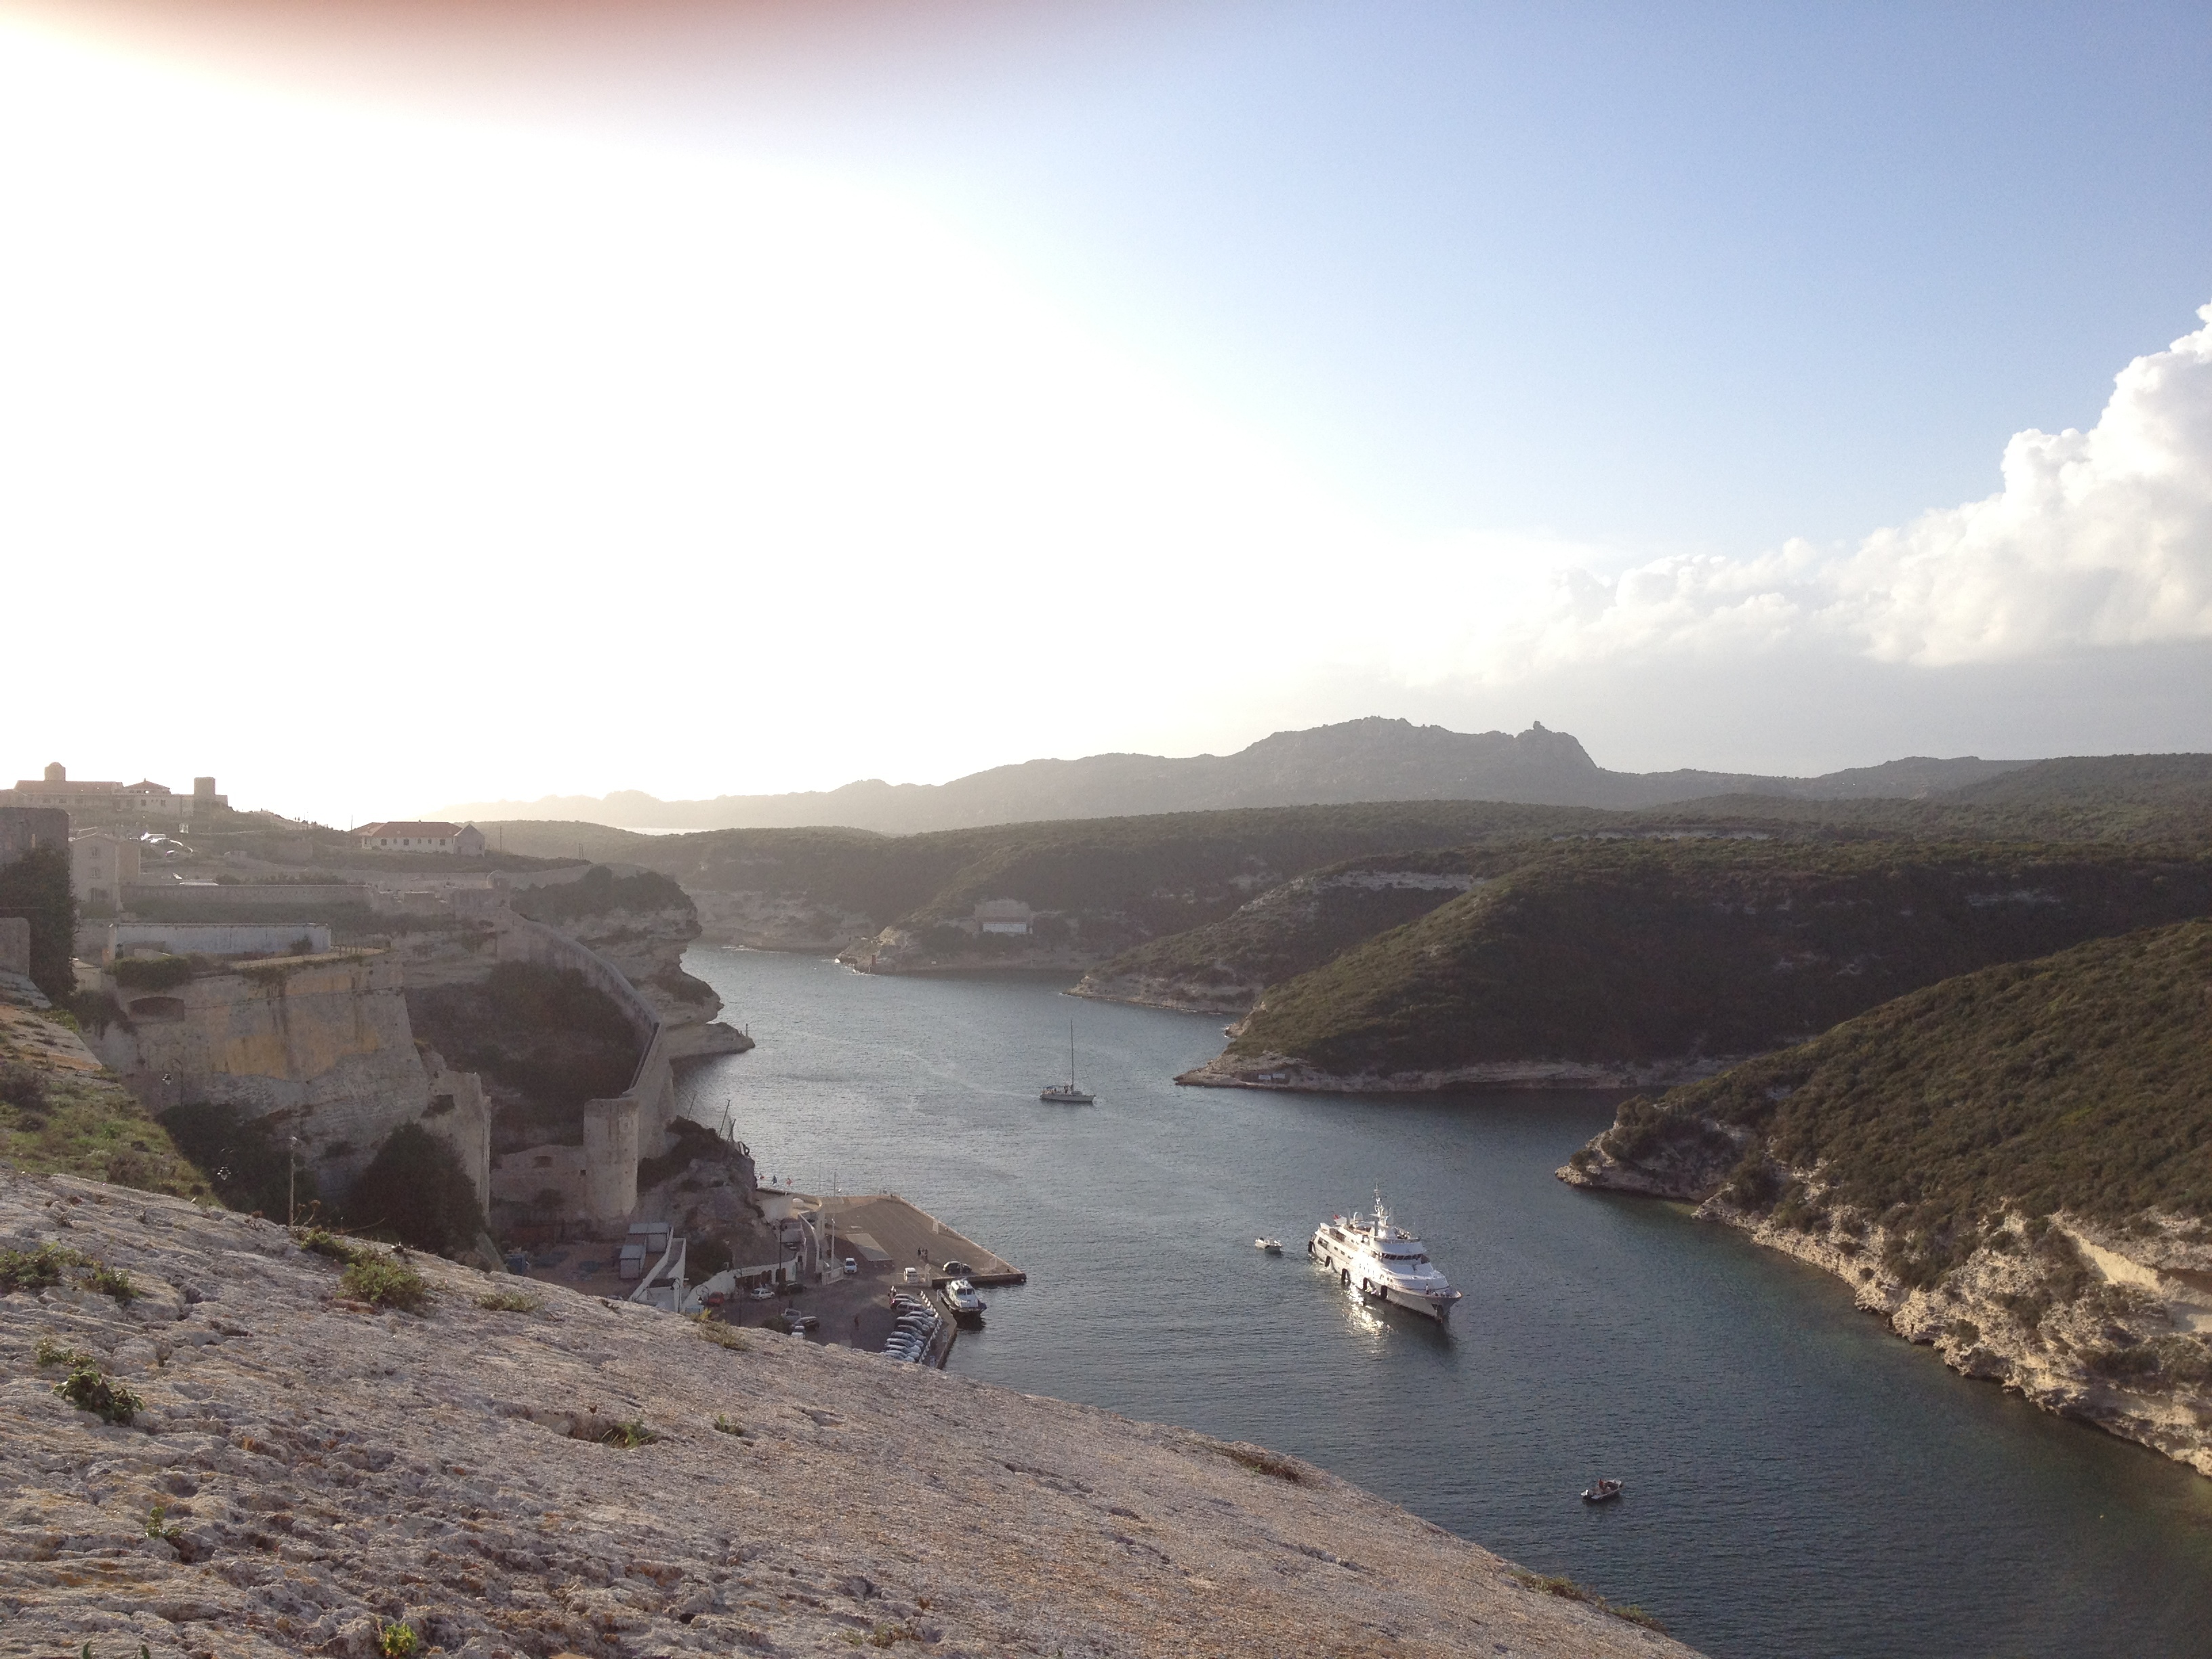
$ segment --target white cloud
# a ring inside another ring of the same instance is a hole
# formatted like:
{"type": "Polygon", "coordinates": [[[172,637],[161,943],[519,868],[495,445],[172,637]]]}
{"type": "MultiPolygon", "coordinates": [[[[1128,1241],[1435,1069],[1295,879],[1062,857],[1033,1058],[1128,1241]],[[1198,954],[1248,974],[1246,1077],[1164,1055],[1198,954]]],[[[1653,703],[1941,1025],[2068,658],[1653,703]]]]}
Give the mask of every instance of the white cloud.
{"type": "Polygon", "coordinates": [[[2021,661],[2093,649],[2212,639],[2212,305],[2203,327],[2123,369],[2098,424],[2087,431],[2021,431],[2006,447],[2000,493],[1870,535],[1856,549],[1827,552],[1799,541],[1754,559],[1676,556],[1638,564],[1608,579],[1571,565],[1461,640],[1451,663],[1431,653],[1424,665],[1428,678],[1460,672],[1497,683],[1567,668],[1687,655],[1752,658],[1809,648],[1927,668],[2021,661]]]}

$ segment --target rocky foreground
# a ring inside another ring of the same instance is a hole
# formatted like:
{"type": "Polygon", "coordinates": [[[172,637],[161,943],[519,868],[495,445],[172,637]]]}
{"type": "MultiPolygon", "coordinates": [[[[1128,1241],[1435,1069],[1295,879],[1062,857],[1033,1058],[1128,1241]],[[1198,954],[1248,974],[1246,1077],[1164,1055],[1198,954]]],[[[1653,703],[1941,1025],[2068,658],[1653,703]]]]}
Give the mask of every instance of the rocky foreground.
{"type": "Polygon", "coordinates": [[[1688,1652],[1663,1637],[1521,1578],[1499,1559],[1292,1458],[793,1339],[748,1331],[726,1348],[682,1321],[417,1256],[431,1297],[418,1314],[376,1308],[340,1283],[344,1268],[270,1223],[92,1182],[1,1175],[0,1306],[0,1655],[266,1656],[407,1650],[487,1655],[811,1654],[904,1645],[931,1655],[1662,1655],[1688,1652]],[[108,1422],[55,1391],[94,1405],[118,1389],[138,1397],[129,1422],[108,1422]]]}

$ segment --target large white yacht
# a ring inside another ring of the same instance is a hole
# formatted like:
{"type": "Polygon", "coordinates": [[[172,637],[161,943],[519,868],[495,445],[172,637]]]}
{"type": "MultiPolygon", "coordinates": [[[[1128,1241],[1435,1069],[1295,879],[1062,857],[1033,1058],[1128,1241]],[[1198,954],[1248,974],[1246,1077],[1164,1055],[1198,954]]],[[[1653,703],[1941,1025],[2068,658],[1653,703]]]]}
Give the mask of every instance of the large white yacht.
{"type": "Polygon", "coordinates": [[[1416,1311],[1444,1323],[1462,1295],[1431,1261],[1420,1239],[1395,1224],[1378,1192],[1371,1221],[1355,1212],[1349,1218],[1340,1214],[1316,1228],[1307,1247],[1310,1258],[1334,1273],[1347,1290],[1356,1290],[1362,1297],[1416,1311]]]}

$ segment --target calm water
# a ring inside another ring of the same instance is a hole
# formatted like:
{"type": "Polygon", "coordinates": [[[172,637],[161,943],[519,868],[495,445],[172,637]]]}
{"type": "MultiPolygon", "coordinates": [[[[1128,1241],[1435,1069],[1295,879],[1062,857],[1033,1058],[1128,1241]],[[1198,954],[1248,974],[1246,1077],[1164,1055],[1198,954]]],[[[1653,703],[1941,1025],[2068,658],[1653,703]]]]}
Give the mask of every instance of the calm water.
{"type": "Polygon", "coordinates": [[[987,1328],[960,1338],[952,1367],[994,1382],[1294,1451],[1508,1557],[1656,1611],[1678,1636],[1716,1656],[2212,1656],[2212,1480],[1955,1376],[1854,1310],[1843,1286],[1664,1204],[1571,1192],[1549,1173],[1610,1118],[1613,1095],[1497,1092],[1395,1101],[1176,1089],[1169,1079],[1218,1049],[1221,1020],[1073,1000],[1036,977],[869,978],[811,959],[703,947],[686,958],[761,1045],[754,1053],[705,1063],[687,1082],[694,1115],[714,1121],[727,1099],[765,1174],[786,1172],[807,1188],[898,1191],[1030,1273],[1027,1287],[992,1289],[987,1328]],[[1421,1322],[1362,1312],[1303,1260],[1303,1241],[1318,1218],[1368,1204],[1376,1183],[1468,1293],[1448,1336],[1421,1322]],[[1069,1016],[1094,1108],[1042,1106],[1036,1087],[1064,1073],[1069,1016]],[[1623,1503],[1593,1511],[1574,1496],[1599,1469],[1629,1483],[1623,1503]],[[1285,1241],[1281,1260],[1252,1248],[1261,1233],[1285,1241]]]}

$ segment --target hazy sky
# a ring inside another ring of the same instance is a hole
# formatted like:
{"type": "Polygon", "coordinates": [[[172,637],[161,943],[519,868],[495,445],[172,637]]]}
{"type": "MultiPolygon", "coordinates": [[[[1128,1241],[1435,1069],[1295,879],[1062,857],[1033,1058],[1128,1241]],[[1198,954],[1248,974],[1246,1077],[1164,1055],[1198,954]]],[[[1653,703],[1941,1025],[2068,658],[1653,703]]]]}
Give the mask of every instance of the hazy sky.
{"type": "Polygon", "coordinates": [[[1233,749],[1272,730],[1380,712],[1479,730],[1540,720],[1578,733],[1602,764],[1814,771],[1911,752],[2016,754],[2212,747],[2212,9],[2188,7],[994,3],[44,6],[0,3],[0,653],[13,672],[0,781],[58,757],[81,776],[220,777],[236,799],[345,822],[486,797],[642,787],[671,797],[944,777],[1030,755],[1233,749]]]}

